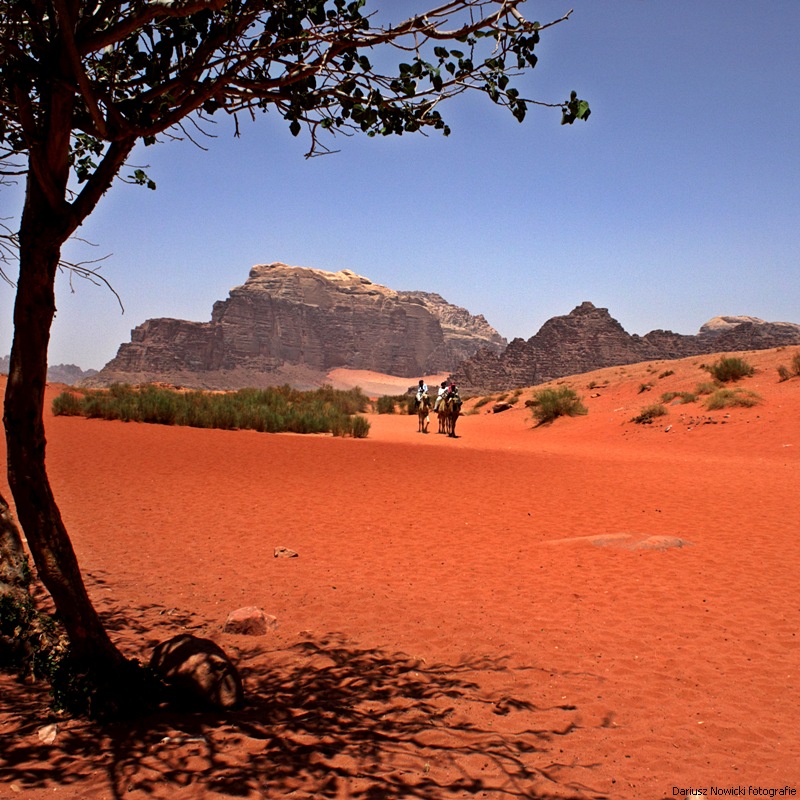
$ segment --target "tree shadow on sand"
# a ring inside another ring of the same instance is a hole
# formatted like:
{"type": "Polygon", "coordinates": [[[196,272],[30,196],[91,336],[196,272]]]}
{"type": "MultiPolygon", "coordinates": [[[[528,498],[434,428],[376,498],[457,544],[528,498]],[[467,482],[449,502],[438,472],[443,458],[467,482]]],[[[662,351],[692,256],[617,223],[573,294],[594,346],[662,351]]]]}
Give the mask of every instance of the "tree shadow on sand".
{"type": "MultiPolygon", "coordinates": [[[[242,654],[240,665],[247,692],[246,707],[226,714],[164,710],[141,719],[104,725],[70,722],[51,745],[36,736],[42,720],[22,722],[6,739],[5,753],[0,753],[0,776],[22,788],[68,786],[81,793],[88,779],[96,790],[101,773],[103,787],[115,798],[189,796],[263,797],[445,800],[470,796],[505,798],[603,798],[607,795],[591,786],[598,763],[565,763],[560,751],[566,739],[581,729],[575,706],[538,707],[522,697],[526,681],[519,668],[509,669],[504,659],[476,658],[449,665],[431,665],[405,654],[359,648],[340,636],[311,637],[290,647],[267,652],[257,647],[242,654]]],[[[550,672],[528,667],[530,682],[542,680],[550,672]]]]}

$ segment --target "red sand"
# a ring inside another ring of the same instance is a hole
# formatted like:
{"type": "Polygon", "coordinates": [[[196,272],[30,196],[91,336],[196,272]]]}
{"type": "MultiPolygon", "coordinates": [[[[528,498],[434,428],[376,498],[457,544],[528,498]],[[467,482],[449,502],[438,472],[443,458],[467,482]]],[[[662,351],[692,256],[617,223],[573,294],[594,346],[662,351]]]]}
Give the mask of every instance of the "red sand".
{"type": "Polygon", "coordinates": [[[59,718],[47,709],[46,698],[0,676],[0,798],[378,798],[670,798],[688,795],[688,789],[761,791],[789,787],[800,795],[798,531],[800,471],[800,378],[778,383],[775,366],[790,363],[792,349],[746,355],[759,371],[739,385],[758,392],[765,401],[755,408],[708,412],[696,404],[675,407],[652,427],[632,424],[630,418],[666,390],[689,390],[706,378],[698,359],[615,368],[563,381],[581,392],[591,413],[535,429],[523,404],[501,414],[469,413],[458,420],[459,439],[419,434],[415,417],[372,415],[368,440],[196,430],[67,418],[47,418],[50,476],[93,597],[125,653],[145,660],[153,643],[185,630],[213,638],[238,660],[249,695],[248,707],[228,715],[163,713],[132,725],[99,726],[59,718]],[[278,617],[278,630],[258,639],[221,633],[228,611],[253,604],[278,617]],[[276,545],[295,549],[299,559],[272,558],[276,545]],[[40,741],[40,728],[56,721],[55,742],[40,741]]]}

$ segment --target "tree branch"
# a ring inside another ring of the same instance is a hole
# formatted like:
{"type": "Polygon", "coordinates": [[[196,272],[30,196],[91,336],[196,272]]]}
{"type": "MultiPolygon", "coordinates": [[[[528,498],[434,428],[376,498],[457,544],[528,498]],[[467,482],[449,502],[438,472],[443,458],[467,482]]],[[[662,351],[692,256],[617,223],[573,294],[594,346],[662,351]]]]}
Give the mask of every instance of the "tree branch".
{"type": "Polygon", "coordinates": [[[72,21],[65,0],[51,0],[54,5],[58,22],[73,75],[90,115],[96,127],[98,138],[108,139],[108,130],[105,118],[102,113],[88,77],[83,67],[75,42],[72,21]]]}
{"type": "Polygon", "coordinates": [[[131,152],[137,140],[134,135],[129,138],[111,143],[99,165],[94,171],[77,197],[68,207],[67,226],[67,236],[71,235],[93,211],[100,199],[110,186],[131,152]]]}

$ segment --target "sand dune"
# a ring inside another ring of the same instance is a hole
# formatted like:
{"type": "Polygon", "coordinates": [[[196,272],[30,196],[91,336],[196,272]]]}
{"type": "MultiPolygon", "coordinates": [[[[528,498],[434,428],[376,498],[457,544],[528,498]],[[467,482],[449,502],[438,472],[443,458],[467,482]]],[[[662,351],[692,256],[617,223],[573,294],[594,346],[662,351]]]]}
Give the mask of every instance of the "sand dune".
{"type": "Polygon", "coordinates": [[[94,599],[126,654],[145,659],[154,643],[184,630],[213,638],[237,659],[246,679],[248,707],[227,716],[160,714],[139,723],[102,728],[53,716],[43,697],[0,676],[0,797],[51,798],[463,798],[668,798],[688,795],[689,789],[800,789],[800,729],[798,725],[800,512],[800,377],[779,383],[776,366],[791,362],[792,349],[746,354],[758,372],[738,385],[763,397],[760,406],[709,412],[698,403],[674,406],[651,426],[629,420],[665,391],[688,391],[707,377],[698,359],[614,368],[562,381],[582,394],[590,414],[535,428],[524,404],[533,390],[523,390],[512,409],[493,415],[490,402],[459,419],[457,439],[418,434],[415,417],[374,415],[368,440],[183,429],[67,418],[47,418],[50,476],[94,599]],[[278,630],[258,639],[221,633],[228,611],[253,604],[278,617],[278,630]],[[37,732],[50,721],[59,725],[55,741],[46,745],[37,732]],[[275,546],[290,546],[300,558],[273,559],[275,546]]]}

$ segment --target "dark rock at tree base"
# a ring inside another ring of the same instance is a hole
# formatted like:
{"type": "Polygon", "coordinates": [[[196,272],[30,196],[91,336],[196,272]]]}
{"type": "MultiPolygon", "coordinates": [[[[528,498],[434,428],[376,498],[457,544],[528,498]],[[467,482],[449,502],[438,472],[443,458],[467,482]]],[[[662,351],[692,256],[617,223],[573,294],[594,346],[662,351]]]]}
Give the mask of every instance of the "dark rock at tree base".
{"type": "Polygon", "coordinates": [[[181,634],[157,645],[154,649],[149,666],[161,679],[173,689],[178,700],[184,705],[228,709],[241,705],[243,698],[243,690],[241,678],[236,668],[222,649],[214,641],[185,634],[181,634]]]}
{"type": "Polygon", "coordinates": [[[165,318],[148,320],[132,331],[131,342],[121,345],[115,358],[85,385],[103,385],[117,381],[137,382],[160,381],[200,388],[236,388],[290,383],[300,389],[320,384],[329,370],[342,367],[405,376],[423,375],[447,371],[482,348],[494,353],[502,350],[507,342],[482,318],[450,304],[438,295],[421,292],[396,292],[345,269],[336,273],[275,263],[253,267],[245,284],[231,290],[228,299],[214,303],[211,321],[205,323],[165,318]]]}
{"type": "Polygon", "coordinates": [[[730,351],[767,349],[780,346],[800,344],[800,325],[792,323],[768,322],[752,317],[716,317],[703,325],[697,335],[684,335],[662,330],[655,330],[643,336],[628,334],[606,309],[584,302],[567,315],[553,318],[544,323],[539,332],[526,341],[520,338],[514,339],[502,353],[483,350],[461,363],[451,377],[463,389],[476,393],[487,393],[540,384],[558,378],[603,368],[652,360],[665,360],[730,351]]]}

